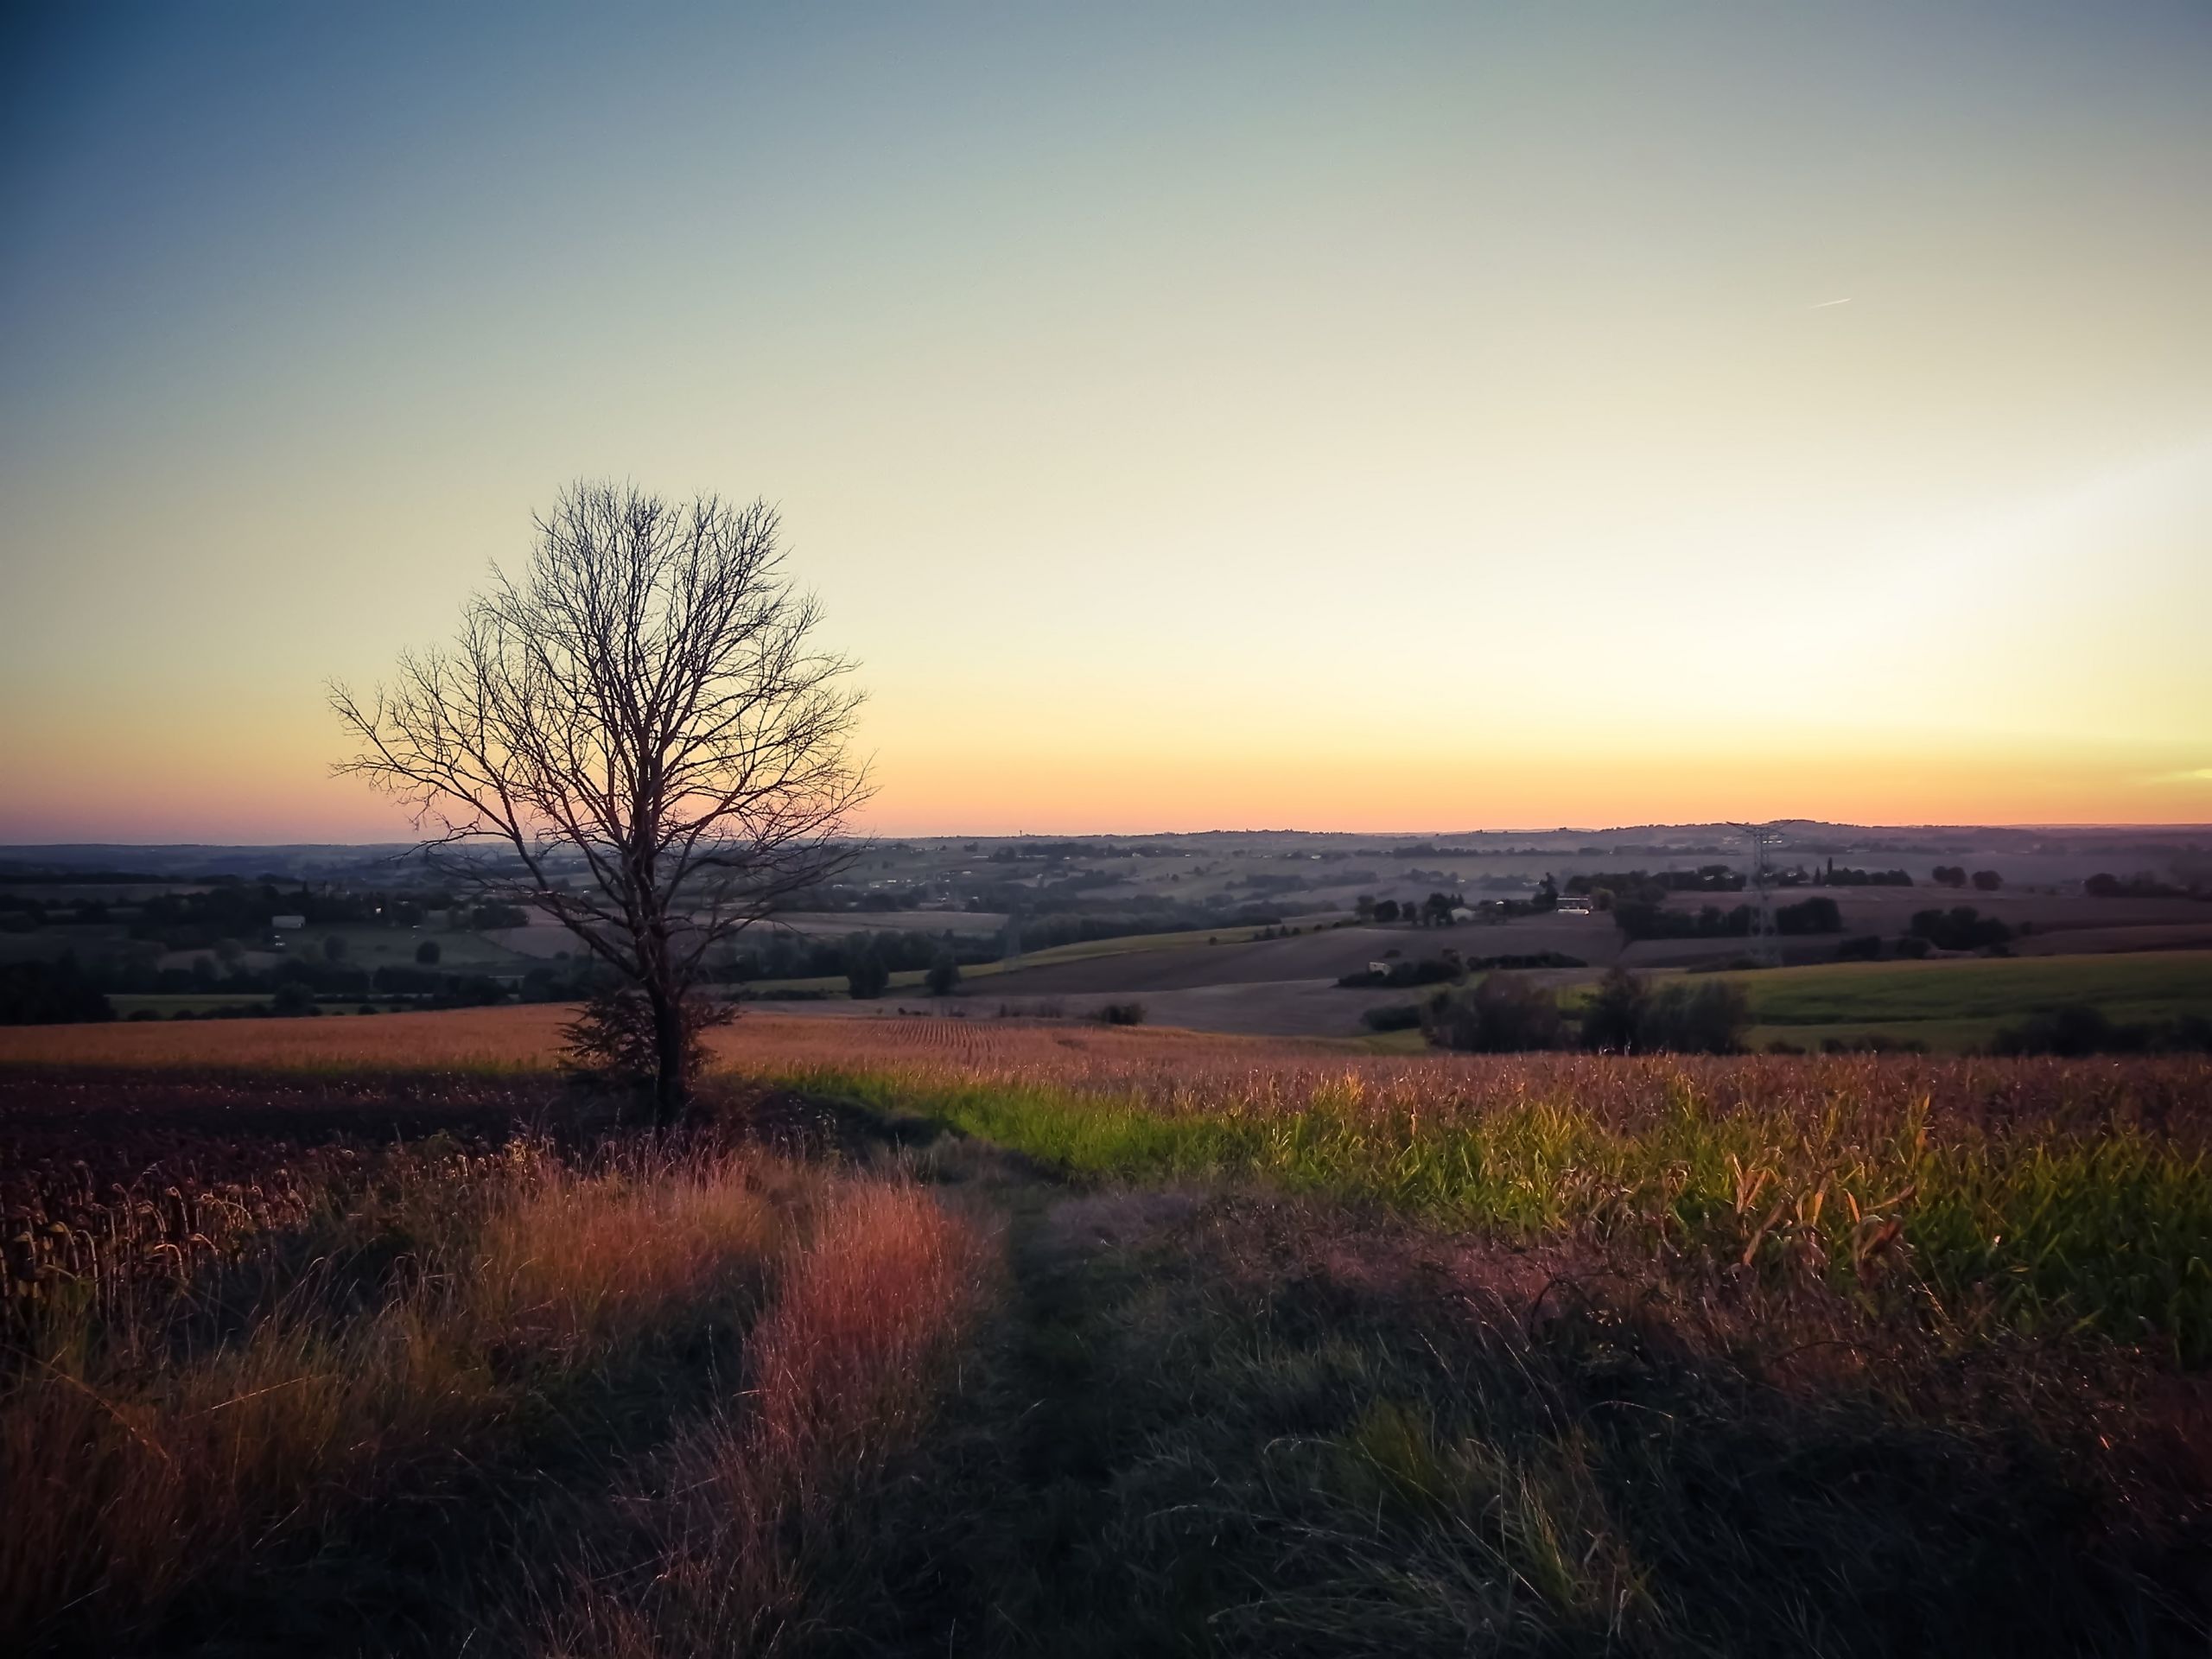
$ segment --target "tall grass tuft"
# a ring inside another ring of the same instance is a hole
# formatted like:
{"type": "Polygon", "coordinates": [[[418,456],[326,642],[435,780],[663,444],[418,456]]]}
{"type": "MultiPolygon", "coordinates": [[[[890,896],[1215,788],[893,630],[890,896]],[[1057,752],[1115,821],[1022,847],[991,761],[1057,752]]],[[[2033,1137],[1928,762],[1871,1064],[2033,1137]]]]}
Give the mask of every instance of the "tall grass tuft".
{"type": "Polygon", "coordinates": [[[240,1310],[214,1287],[131,1331],[98,1328],[86,1310],[59,1309],[0,1389],[0,1487],[13,1514],[39,1522],[0,1529],[0,1631],[109,1645],[124,1640],[213,1569],[268,1550],[461,1461],[533,1400],[556,1399],[564,1383],[664,1319],[732,1314],[751,1299],[785,1230],[768,1184],[800,1185],[802,1177],[730,1158],[614,1160],[582,1172],[519,1143],[495,1156],[420,1168],[379,1206],[339,1220],[291,1269],[274,1274],[240,1310]]]}

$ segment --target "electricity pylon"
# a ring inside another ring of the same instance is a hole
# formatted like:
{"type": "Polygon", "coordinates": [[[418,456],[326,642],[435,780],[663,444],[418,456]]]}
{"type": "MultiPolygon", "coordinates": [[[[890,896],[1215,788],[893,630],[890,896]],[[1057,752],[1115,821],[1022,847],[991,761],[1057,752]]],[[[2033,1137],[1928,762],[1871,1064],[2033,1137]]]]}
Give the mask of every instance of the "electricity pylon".
{"type": "Polygon", "coordinates": [[[1730,826],[1746,837],[1751,854],[1752,922],[1748,956],[1759,965],[1777,965],[1779,961],[1778,938],[1769,885],[1768,849],[1785,840],[1783,825],[1794,821],[1783,820],[1763,824],[1732,823],[1730,826]]]}

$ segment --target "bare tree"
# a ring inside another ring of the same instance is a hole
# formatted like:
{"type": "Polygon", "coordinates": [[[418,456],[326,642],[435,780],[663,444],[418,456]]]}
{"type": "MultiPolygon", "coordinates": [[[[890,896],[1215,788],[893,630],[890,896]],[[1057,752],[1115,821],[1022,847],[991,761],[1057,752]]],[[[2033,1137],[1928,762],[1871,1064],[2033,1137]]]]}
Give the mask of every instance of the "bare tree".
{"type": "Polygon", "coordinates": [[[628,486],[578,483],[537,524],[537,542],[519,582],[494,567],[491,588],[469,601],[454,646],[402,656],[395,679],[365,702],[335,684],[329,699],[359,749],[338,766],[408,803],[437,863],[499,899],[536,908],[560,921],[619,976],[639,1020],[650,1025],[655,1121],[671,1122],[688,1098],[699,973],[710,953],[791,896],[846,868],[855,850],[840,838],[869,784],[848,748],[861,696],[847,682],[851,663],[815,644],[819,606],[782,575],[777,513],[760,501],[739,508],[707,496],[680,506],[628,486]]]}

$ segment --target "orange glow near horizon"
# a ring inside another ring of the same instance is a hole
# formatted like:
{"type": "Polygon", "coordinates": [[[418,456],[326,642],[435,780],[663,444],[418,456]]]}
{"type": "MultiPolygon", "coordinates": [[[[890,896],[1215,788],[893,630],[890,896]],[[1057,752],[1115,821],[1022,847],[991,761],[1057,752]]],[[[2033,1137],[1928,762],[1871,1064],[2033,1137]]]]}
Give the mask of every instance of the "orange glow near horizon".
{"type": "MultiPolygon", "coordinates": [[[[917,749],[879,759],[877,795],[856,827],[880,836],[1149,833],[1246,829],[1418,833],[1454,830],[1580,829],[1784,817],[1866,824],[2212,824],[2212,779],[2175,777],[2155,755],[2121,764],[2095,751],[2037,760],[2008,753],[1912,754],[1806,748],[1759,757],[1744,752],[1653,755],[1590,750],[1456,758],[1446,778],[1417,756],[1329,748],[1297,755],[1010,750],[985,753],[917,749]]],[[[254,754],[256,776],[236,761],[211,784],[206,756],[187,750],[117,777],[99,765],[56,763],[45,772],[48,798],[32,810],[12,800],[0,813],[0,845],[88,841],[217,843],[398,842],[414,838],[406,813],[349,779],[328,778],[312,743],[284,754],[254,754]]]]}

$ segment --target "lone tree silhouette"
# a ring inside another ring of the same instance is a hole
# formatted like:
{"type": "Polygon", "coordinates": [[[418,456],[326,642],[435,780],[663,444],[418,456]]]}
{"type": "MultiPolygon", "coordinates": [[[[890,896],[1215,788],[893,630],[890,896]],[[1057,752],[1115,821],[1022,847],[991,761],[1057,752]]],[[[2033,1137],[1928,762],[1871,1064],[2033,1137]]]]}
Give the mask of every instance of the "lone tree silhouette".
{"type": "Polygon", "coordinates": [[[360,747],[336,772],[360,776],[410,806],[427,854],[493,899],[540,910],[569,928],[620,982],[569,1033],[588,1058],[649,1058],[655,1122],[671,1123],[686,1103],[700,1027],[714,1018],[694,988],[709,954],[797,893],[842,870],[856,854],[840,837],[870,785],[848,748],[861,695],[849,685],[849,661],[817,645],[818,604],[782,575],[777,512],[760,501],[736,508],[709,495],[679,505],[624,485],[577,483],[537,523],[537,542],[519,581],[494,567],[491,588],[469,600],[454,645],[401,657],[395,678],[365,701],[334,683],[329,702],[360,747]]]}

